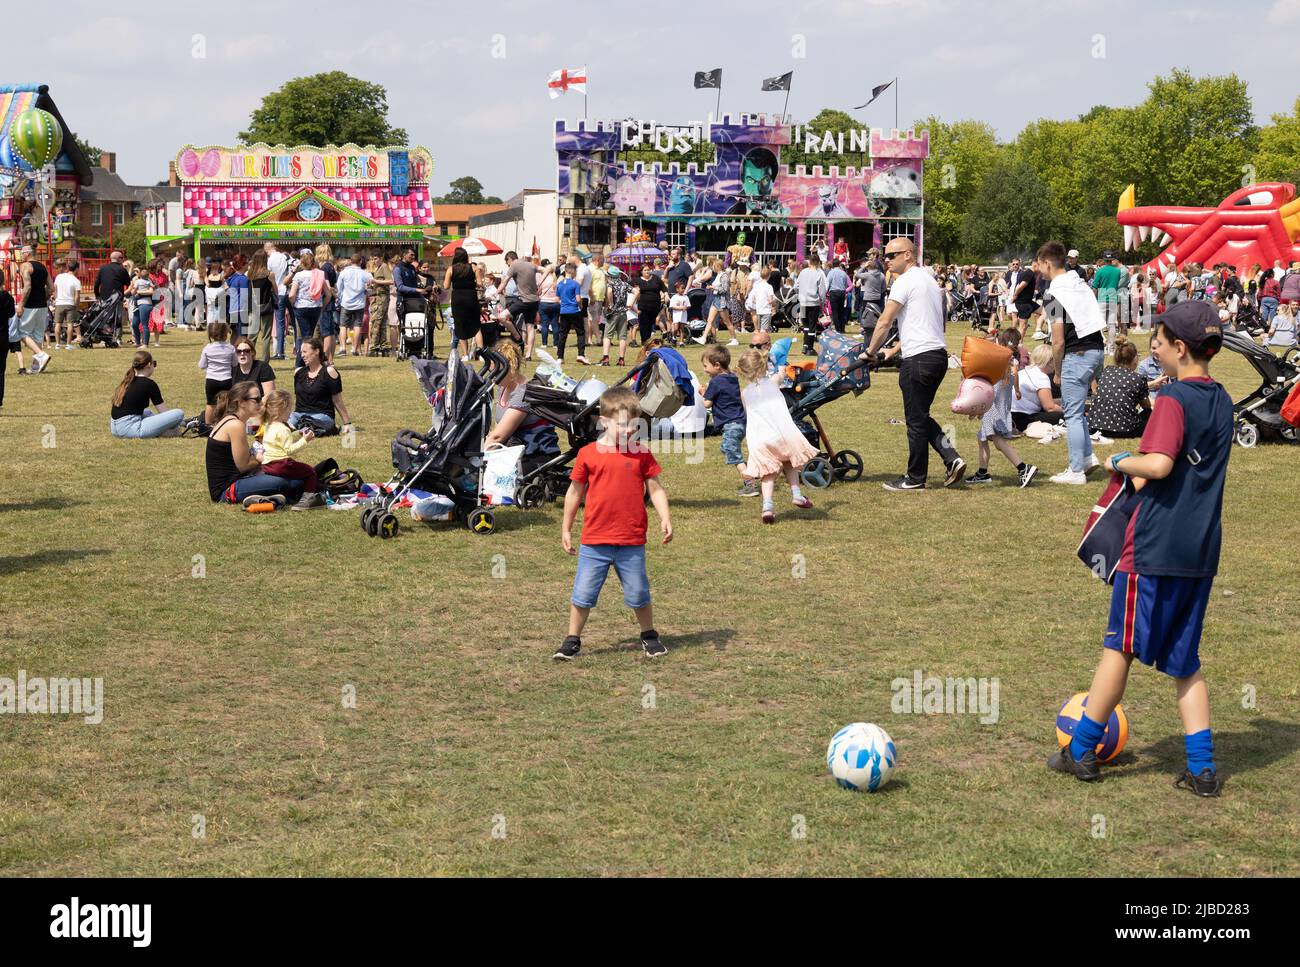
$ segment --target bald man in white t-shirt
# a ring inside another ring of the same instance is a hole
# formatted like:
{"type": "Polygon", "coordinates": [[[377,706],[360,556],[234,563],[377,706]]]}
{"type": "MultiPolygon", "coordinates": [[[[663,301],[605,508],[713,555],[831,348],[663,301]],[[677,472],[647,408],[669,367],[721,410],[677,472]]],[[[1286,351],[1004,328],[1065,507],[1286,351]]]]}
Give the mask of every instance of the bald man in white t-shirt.
{"type": "Polygon", "coordinates": [[[907,237],[889,240],[884,252],[886,267],[899,275],[889,290],[883,313],[873,331],[866,355],[875,356],[888,337],[897,319],[899,344],[885,356],[901,355],[899,382],[903,397],[909,448],[907,471],[902,477],[884,484],[884,488],[892,492],[904,492],[925,489],[928,475],[929,448],[933,448],[943,460],[946,470],[944,487],[953,486],[962,479],[967,465],[929,412],[937,391],[948,371],[948,357],[944,335],[943,296],[934,277],[918,264],[915,244],[907,237]]]}

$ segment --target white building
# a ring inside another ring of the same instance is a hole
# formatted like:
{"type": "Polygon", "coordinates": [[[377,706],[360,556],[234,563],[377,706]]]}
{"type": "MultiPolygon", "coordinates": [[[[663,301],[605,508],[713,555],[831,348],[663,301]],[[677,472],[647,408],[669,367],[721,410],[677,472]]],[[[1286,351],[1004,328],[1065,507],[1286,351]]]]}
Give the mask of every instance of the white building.
{"type": "MultiPolygon", "coordinates": [[[[468,234],[493,241],[505,251],[514,251],[521,255],[531,254],[535,242],[541,258],[555,261],[557,257],[557,229],[558,195],[554,189],[524,189],[504,202],[506,207],[500,211],[470,217],[468,234]]],[[[473,259],[482,262],[489,271],[502,271],[505,267],[503,254],[473,259]]]]}

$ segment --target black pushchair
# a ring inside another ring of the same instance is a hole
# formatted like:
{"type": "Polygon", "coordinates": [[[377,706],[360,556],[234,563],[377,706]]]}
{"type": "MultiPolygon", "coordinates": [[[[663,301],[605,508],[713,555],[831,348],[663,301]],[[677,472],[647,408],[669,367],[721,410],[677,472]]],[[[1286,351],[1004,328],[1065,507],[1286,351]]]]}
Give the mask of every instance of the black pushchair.
{"type": "Polygon", "coordinates": [[[1236,443],[1244,448],[1254,447],[1259,441],[1261,430],[1269,431],[1290,442],[1296,442],[1300,431],[1282,418],[1281,409],[1289,394],[1300,380],[1300,353],[1293,349],[1286,357],[1280,357],[1268,348],[1257,343],[1244,333],[1228,330],[1222,334],[1223,347],[1244,356],[1261,377],[1261,385],[1256,390],[1234,403],[1234,438],[1236,443]]]}
{"type": "Polygon", "coordinates": [[[952,303],[949,313],[949,322],[966,322],[979,329],[982,319],[978,297],[976,292],[964,293],[953,292],[952,297],[952,303]]]}
{"type": "Polygon", "coordinates": [[[809,486],[820,489],[828,487],[835,481],[853,482],[861,477],[864,467],[863,457],[854,450],[835,450],[817,413],[821,407],[852,392],[856,396],[869,387],[870,360],[857,359],[855,351],[837,360],[819,359],[819,363],[841,363],[830,370],[830,378],[817,370],[797,370],[792,385],[782,388],[790,415],[807,441],[819,450],[819,455],[808,461],[800,472],[801,480],[809,486]]]}
{"type": "Polygon", "coordinates": [[[441,310],[436,297],[432,300],[414,296],[401,296],[398,305],[398,319],[399,341],[395,355],[396,359],[434,359],[434,332],[441,322],[441,310]]]}
{"type": "Polygon", "coordinates": [[[434,411],[433,425],[426,433],[408,429],[399,431],[390,447],[395,471],[361,515],[361,528],[371,537],[392,538],[398,531],[397,507],[413,488],[449,498],[454,506],[454,516],[475,534],[486,535],[496,530],[493,511],[479,502],[484,468],[483,442],[491,427],[494,392],[510,370],[505,358],[491,350],[481,350],[474,355],[483,362],[479,370],[454,355],[446,362],[418,358],[411,363],[434,411]]]}
{"type": "Polygon", "coordinates": [[[81,316],[80,323],[81,330],[80,347],[86,349],[92,348],[97,342],[114,349],[120,348],[122,293],[113,291],[107,298],[95,301],[81,316]]]}
{"type": "MultiPolygon", "coordinates": [[[[547,502],[558,499],[568,489],[572,462],[581,448],[595,441],[599,435],[599,399],[585,401],[572,390],[559,389],[535,378],[525,386],[524,400],[534,415],[551,424],[566,434],[567,446],[557,455],[531,462],[525,459],[518,485],[516,503],[525,510],[537,509],[547,502]]],[[[647,358],[632,369],[613,386],[620,386],[633,381],[656,366],[656,356],[652,352],[647,358]]],[[[650,413],[642,412],[647,419],[656,419],[670,416],[677,406],[650,413]]],[[[649,380],[638,386],[638,395],[644,399],[649,380]]]]}

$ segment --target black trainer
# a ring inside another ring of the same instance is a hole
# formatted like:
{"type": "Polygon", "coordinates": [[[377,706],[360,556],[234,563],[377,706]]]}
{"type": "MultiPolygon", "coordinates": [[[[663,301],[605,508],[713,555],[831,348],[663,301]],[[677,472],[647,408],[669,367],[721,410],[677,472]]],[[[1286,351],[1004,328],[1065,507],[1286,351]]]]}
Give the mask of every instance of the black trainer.
{"type": "Polygon", "coordinates": [[[966,471],[967,465],[963,458],[957,457],[947,468],[944,484],[945,487],[950,487],[955,485],[961,481],[966,471]]]}
{"type": "Polygon", "coordinates": [[[1222,787],[1222,783],[1216,772],[1212,771],[1207,767],[1198,775],[1193,775],[1189,770],[1185,770],[1181,776],[1174,781],[1175,788],[1185,788],[1199,796],[1207,798],[1218,797],[1222,787]]]}
{"type": "Polygon", "coordinates": [[[661,656],[667,653],[667,649],[660,639],[658,633],[654,631],[650,631],[641,633],[641,642],[646,656],[652,658],[661,656]]]}
{"type": "Polygon", "coordinates": [[[908,477],[904,476],[892,481],[881,484],[885,490],[893,492],[901,492],[919,490],[924,490],[926,485],[923,481],[919,483],[911,481],[908,477]]]}
{"type": "Polygon", "coordinates": [[[561,646],[553,655],[553,659],[569,661],[578,656],[581,648],[581,639],[577,636],[570,635],[565,638],[561,646]]]}
{"type": "Polygon", "coordinates": [[[968,484],[984,484],[991,483],[993,479],[986,469],[981,469],[965,479],[968,484]]]}
{"type": "Polygon", "coordinates": [[[1091,749],[1086,752],[1081,760],[1074,760],[1068,744],[1056,751],[1047,761],[1048,768],[1073,775],[1078,779],[1086,782],[1097,781],[1101,779],[1101,771],[1095,752],[1091,749]]]}
{"type": "Polygon", "coordinates": [[[1022,489],[1028,486],[1037,474],[1038,470],[1037,465],[1026,465],[1023,471],[1019,472],[1020,486],[1022,489]]]}

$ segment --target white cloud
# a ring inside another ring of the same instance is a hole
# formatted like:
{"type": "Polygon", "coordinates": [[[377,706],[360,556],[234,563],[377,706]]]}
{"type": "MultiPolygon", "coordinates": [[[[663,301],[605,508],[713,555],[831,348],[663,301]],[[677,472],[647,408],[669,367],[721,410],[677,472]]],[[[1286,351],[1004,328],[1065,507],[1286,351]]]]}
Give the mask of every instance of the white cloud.
{"type": "Polygon", "coordinates": [[[1266,20],[1272,24],[1284,25],[1300,21],[1300,0],[1275,0],[1268,12],[1266,20]]]}

